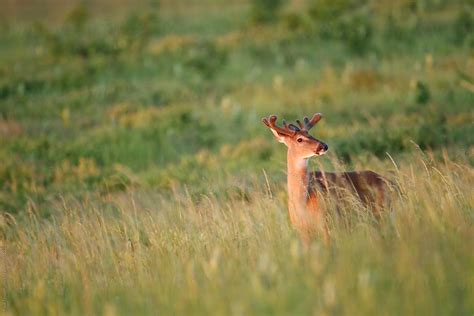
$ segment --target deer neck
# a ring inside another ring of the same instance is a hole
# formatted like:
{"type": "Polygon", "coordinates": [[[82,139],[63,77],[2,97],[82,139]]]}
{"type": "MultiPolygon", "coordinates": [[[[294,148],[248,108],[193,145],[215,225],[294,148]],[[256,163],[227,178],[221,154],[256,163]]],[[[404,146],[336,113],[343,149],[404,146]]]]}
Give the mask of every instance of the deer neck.
{"type": "Polygon", "coordinates": [[[287,165],[288,205],[290,218],[293,223],[304,217],[307,211],[307,204],[309,196],[309,183],[308,160],[307,158],[302,158],[294,157],[289,150],[287,157],[287,165]]]}

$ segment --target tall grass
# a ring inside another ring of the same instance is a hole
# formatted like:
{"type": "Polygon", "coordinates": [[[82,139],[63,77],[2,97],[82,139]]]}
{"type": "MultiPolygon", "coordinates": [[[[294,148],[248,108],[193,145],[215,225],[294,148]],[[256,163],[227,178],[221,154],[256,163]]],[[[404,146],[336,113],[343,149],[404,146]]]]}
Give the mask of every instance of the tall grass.
{"type": "MultiPolygon", "coordinates": [[[[4,221],[5,240],[3,246],[6,257],[4,264],[6,312],[17,314],[191,314],[328,314],[365,315],[471,315],[474,310],[474,262],[473,169],[466,163],[415,155],[399,163],[400,167],[395,177],[402,191],[394,199],[391,210],[377,223],[368,216],[352,216],[349,208],[344,211],[345,217],[332,210],[330,223],[332,242],[327,246],[316,238],[309,249],[302,247],[296,234],[288,224],[284,197],[284,186],[274,186],[271,176],[267,186],[256,178],[248,198],[219,198],[211,194],[193,198],[185,193],[176,192],[172,198],[165,198],[154,192],[132,192],[100,197],[92,195],[80,201],[66,197],[58,198],[50,220],[41,219],[35,212],[35,204],[29,204],[27,215],[20,222],[4,221]]],[[[376,162],[375,168],[385,168],[381,162],[376,162]]]]}

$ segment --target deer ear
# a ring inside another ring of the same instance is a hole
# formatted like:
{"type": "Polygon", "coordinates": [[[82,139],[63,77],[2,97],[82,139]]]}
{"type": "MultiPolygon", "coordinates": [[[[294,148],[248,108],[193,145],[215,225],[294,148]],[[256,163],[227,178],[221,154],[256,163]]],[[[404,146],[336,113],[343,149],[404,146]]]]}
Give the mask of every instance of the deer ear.
{"type": "Polygon", "coordinates": [[[276,131],[270,128],[271,131],[275,137],[277,141],[281,143],[285,143],[285,139],[284,138],[285,136],[280,134],[276,131]]]}
{"type": "Polygon", "coordinates": [[[271,115],[268,119],[264,117],[263,119],[262,117],[262,122],[270,129],[277,141],[283,143],[288,146],[288,145],[285,138],[290,137],[296,133],[297,132],[293,129],[289,129],[285,122],[283,121],[284,128],[281,128],[276,125],[277,116],[275,115],[271,115]]]}

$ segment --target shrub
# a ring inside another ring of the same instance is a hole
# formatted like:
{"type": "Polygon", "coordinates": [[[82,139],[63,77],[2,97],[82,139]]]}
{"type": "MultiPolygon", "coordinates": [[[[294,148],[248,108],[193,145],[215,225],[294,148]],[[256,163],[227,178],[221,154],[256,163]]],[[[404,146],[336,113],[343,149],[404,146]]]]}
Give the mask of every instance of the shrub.
{"type": "Polygon", "coordinates": [[[196,71],[206,79],[212,79],[216,74],[219,69],[225,64],[227,60],[228,54],[227,50],[223,49],[219,47],[214,43],[209,41],[202,41],[184,50],[183,55],[184,64],[190,68],[196,71]]]}
{"type": "Polygon", "coordinates": [[[389,14],[387,18],[384,19],[384,37],[388,39],[391,39],[398,42],[398,41],[405,40],[406,42],[407,37],[410,32],[406,27],[404,27],[400,21],[400,19],[392,14],[389,14]]]}
{"type": "Polygon", "coordinates": [[[373,28],[371,18],[367,15],[364,14],[362,15],[351,16],[348,20],[342,22],[340,27],[341,29],[340,33],[341,39],[348,47],[351,51],[358,54],[362,54],[369,50],[371,46],[371,41],[373,33],[373,28]]]}
{"type": "Polygon", "coordinates": [[[285,0],[252,0],[251,5],[251,14],[250,12],[252,22],[257,23],[263,23],[273,21],[275,20],[285,0]]]}
{"type": "Polygon", "coordinates": [[[287,13],[289,14],[285,14],[282,18],[282,21],[285,27],[290,30],[292,31],[296,31],[304,28],[305,26],[305,22],[302,16],[297,14],[298,13],[287,13]]]}
{"type": "Polygon", "coordinates": [[[308,13],[312,19],[318,22],[329,22],[340,17],[340,16],[349,12],[355,7],[355,2],[352,0],[314,0],[310,6],[308,13]]]}
{"type": "Polygon", "coordinates": [[[350,162],[352,157],[365,152],[368,152],[380,158],[386,156],[386,152],[392,154],[401,152],[407,148],[407,144],[409,137],[406,136],[407,130],[402,130],[392,131],[385,129],[385,130],[376,132],[372,131],[362,131],[346,138],[335,140],[335,146],[338,156],[346,162],[350,162]]]}
{"type": "Polygon", "coordinates": [[[152,35],[159,33],[159,20],[158,15],[154,12],[148,12],[143,14],[131,14],[125,21],[122,25],[119,36],[119,40],[126,48],[130,48],[140,50],[148,43],[152,35]]]}
{"type": "Polygon", "coordinates": [[[430,99],[430,93],[429,89],[427,85],[420,81],[419,80],[416,84],[415,91],[415,99],[416,103],[421,104],[426,104],[430,99]]]}
{"type": "Polygon", "coordinates": [[[455,21],[453,25],[453,31],[454,41],[459,44],[462,44],[466,39],[471,38],[474,31],[474,16],[471,11],[472,10],[461,10],[455,21]]]}
{"type": "Polygon", "coordinates": [[[82,30],[90,16],[88,11],[86,7],[82,4],[79,4],[79,5],[72,9],[66,16],[65,20],[65,24],[70,25],[76,29],[77,30],[82,30]]]}
{"type": "Polygon", "coordinates": [[[312,20],[315,24],[315,28],[318,34],[324,38],[341,40],[352,52],[359,54],[365,53],[370,48],[373,31],[372,18],[369,11],[366,9],[364,1],[360,2],[349,0],[338,0],[334,1],[326,0],[317,0],[311,6],[308,12],[312,20]]]}

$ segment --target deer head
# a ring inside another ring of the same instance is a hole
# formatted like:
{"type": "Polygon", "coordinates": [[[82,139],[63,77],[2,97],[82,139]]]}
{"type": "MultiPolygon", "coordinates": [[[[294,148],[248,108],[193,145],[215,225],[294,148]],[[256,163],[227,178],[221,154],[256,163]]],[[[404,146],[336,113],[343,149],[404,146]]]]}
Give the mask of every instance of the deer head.
{"type": "Polygon", "coordinates": [[[279,142],[284,143],[288,148],[288,150],[291,154],[300,158],[309,158],[315,156],[319,156],[323,154],[328,150],[328,146],[323,142],[315,138],[308,133],[309,131],[323,116],[319,113],[315,113],[310,121],[306,116],[302,122],[296,119],[297,126],[291,123],[287,124],[283,119],[283,127],[276,126],[277,116],[273,115],[267,118],[263,118],[262,121],[271,131],[279,142]]]}

